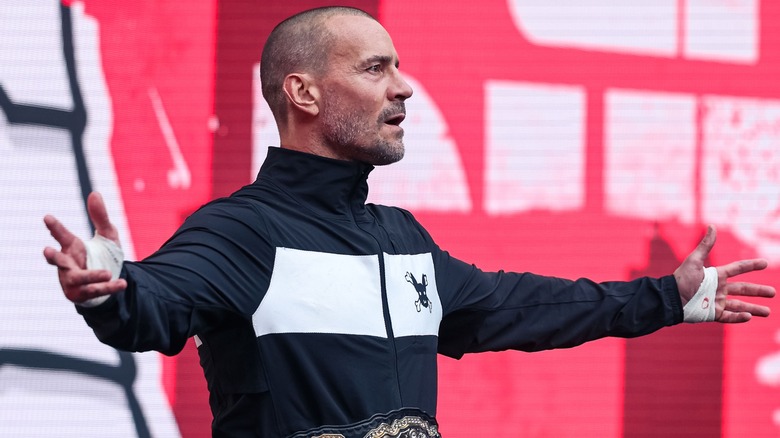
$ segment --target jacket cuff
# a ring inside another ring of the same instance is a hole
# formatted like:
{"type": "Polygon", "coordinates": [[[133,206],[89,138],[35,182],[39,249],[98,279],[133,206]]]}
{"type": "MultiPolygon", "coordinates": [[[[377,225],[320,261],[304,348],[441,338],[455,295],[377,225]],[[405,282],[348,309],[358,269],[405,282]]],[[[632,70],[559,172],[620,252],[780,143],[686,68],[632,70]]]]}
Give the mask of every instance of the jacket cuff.
{"type": "Polygon", "coordinates": [[[672,320],[666,324],[670,326],[673,325],[678,324],[683,322],[683,307],[676,280],[673,275],[669,275],[660,278],[661,282],[662,290],[669,305],[672,311],[672,320]]]}

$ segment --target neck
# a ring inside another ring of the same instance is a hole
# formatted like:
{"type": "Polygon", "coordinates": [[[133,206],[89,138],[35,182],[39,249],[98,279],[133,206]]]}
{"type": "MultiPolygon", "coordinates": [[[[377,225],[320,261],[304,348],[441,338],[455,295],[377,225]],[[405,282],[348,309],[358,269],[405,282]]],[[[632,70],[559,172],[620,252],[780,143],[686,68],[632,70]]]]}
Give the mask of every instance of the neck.
{"type": "Polygon", "coordinates": [[[299,127],[289,127],[280,131],[281,148],[310,154],[333,159],[346,160],[337,153],[333,148],[326,145],[319,134],[318,136],[313,129],[297,126],[299,127]]]}

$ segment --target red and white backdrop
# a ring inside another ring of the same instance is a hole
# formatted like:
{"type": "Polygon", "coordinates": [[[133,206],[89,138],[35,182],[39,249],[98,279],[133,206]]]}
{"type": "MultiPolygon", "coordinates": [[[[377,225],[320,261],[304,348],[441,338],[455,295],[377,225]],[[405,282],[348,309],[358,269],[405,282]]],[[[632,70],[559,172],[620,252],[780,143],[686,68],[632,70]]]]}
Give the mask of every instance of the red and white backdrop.
{"type": "MultiPolygon", "coordinates": [[[[705,223],[717,224],[720,238],[709,262],[716,264],[743,257],[766,256],[774,267],[749,278],[776,285],[780,279],[780,133],[780,3],[767,0],[490,0],[470,1],[355,0],[344,2],[374,13],[392,34],[405,76],[415,89],[405,124],[407,156],[401,163],[373,172],[371,200],[410,208],[445,249],[482,267],[607,280],[670,273],[701,237],[705,223]]],[[[82,236],[92,233],[82,206],[85,192],[99,189],[108,200],[129,258],[142,258],[156,249],[192,210],[251,181],[269,145],[279,144],[272,118],[258,92],[257,71],[261,47],[274,24],[294,12],[331,3],[322,0],[92,1],[37,0],[5,3],[0,10],[0,286],[0,436],[102,436],[207,437],[210,419],[205,385],[192,342],[178,357],[121,353],[99,343],[58,290],[55,273],[43,260],[41,248],[53,244],[41,221],[43,214],[54,213],[82,236]]],[[[445,436],[621,437],[678,436],[767,437],[780,435],[780,319],[776,316],[741,326],[679,326],[636,340],[607,339],[569,350],[538,353],[494,353],[440,360],[439,417],[445,436]]]]}

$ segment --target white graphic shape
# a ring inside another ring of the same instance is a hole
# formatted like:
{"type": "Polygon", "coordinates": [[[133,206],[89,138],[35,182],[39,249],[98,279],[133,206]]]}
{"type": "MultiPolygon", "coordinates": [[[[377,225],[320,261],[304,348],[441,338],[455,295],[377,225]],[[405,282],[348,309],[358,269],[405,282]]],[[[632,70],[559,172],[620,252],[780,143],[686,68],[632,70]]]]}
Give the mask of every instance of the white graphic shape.
{"type": "Polygon", "coordinates": [[[759,52],[759,0],[686,0],[684,16],[686,17],[685,38],[685,57],[709,60],[718,60],[734,62],[754,63],[758,60],[759,52]]]}
{"type": "Polygon", "coordinates": [[[703,131],[704,151],[702,166],[702,212],[704,221],[729,225],[732,231],[745,242],[755,247],[761,256],[774,260],[780,260],[780,146],[780,100],[754,99],[718,96],[704,96],[703,101],[705,111],[703,131]]]}
{"type": "Polygon", "coordinates": [[[191,184],[191,173],[182,153],[171,124],[163,105],[162,100],[156,87],[151,87],[148,91],[154,113],[157,120],[174,166],[167,174],[169,187],[173,189],[188,189],[191,184]]]}
{"type": "Polygon", "coordinates": [[[0,8],[0,64],[0,80],[5,91],[13,102],[26,104],[61,108],[67,110],[73,110],[73,102],[70,94],[61,37],[60,24],[59,1],[53,0],[26,2],[5,1],[0,8]]]}
{"type": "Polygon", "coordinates": [[[552,2],[545,0],[507,0],[510,12],[516,26],[523,36],[536,44],[597,50],[636,53],[663,56],[673,56],[676,50],[677,8],[678,0],[561,0],[552,2]]]}
{"type": "MultiPolygon", "coordinates": [[[[472,206],[464,169],[457,146],[448,131],[448,127],[442,113],[420,83],[405,74],[404,78],[415,91],[413,97],[406,101],[407,117],[401,126],[405,129],[404,141],[406,153],[401,161],[391,165],[377,167],[370,176],[369,202],[391,205],[417,210],[469,212],[472,206]]],[[[279,136],[276,124],[267,102],[263,99],[258,65],[254,70],[253,101],[253,146],[251,179],[255,178],[266,156],[268,147],[279,145],[279,136]]]]}
{"type": "Polygon", "coordinates": [[[584,203],[584,127],[585,95],[581,87],[495,81],[488,81],[485,86],[486,135],[485,148],[485,209],[490,215],[507,214],[537,209],[558,211],[579,209],[584,203]]]}
{"type": "Polygon", "coordinates": [[[671,219],[691,224],[694,219],[695,212],[694,185],[696,164],[696,102],[693,96],[628,90],[608,90],[605,97],[605,205],[607,211],[614,214],[653,220],[660,219],[671,219]]]}
{"type": "Polygon", "coordinates": [[[527,39],[536,45],[574,48],[665,57],[681,57],[739,63],[755,63],[759,53],[759,0],[638,0],[634,1],[614,0],[563,0],[552,2],[541,0],[507,0],[510,14],[519,32],[527,39]]]}

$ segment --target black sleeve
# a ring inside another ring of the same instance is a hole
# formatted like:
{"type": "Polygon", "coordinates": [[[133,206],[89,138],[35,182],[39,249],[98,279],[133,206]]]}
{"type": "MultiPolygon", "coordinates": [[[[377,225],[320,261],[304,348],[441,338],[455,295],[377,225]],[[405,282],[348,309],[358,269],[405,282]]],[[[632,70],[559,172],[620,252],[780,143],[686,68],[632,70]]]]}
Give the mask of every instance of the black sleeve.
{"type": "Polygon", "coordinates": [[[208,205],[193,214],[160,250],[140,262],[125,262],[121,276],[127,280],[128,288],[95,308],[76,307],[100,340],[116,348],[131,351],[155,350],[171,355],[180,352],[189,337],[202,332],[219,323],[222,318],[244,318],[249,320],[268,288],[275,251],[262,222],[262,216],[250,203],[232,198],[228,198],[208,205]]]}
{"type": "Polygon", "coordinates": [[[606,336],[637,337],[682,321],[682,309],[676,282],[672,276],[657,278],[641,278],[627,282],[613,282],[597,283],[583,278],[575,281],[526,273],[495,272],[489,273],[451,257],[448,253],[440,251],[434,255],[440,296],[443,303],[443,318],[439,332],[439,353],[459,359],[464,353],[513,349],[527,351],[571,347],[606,336]]]}

